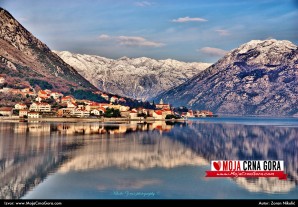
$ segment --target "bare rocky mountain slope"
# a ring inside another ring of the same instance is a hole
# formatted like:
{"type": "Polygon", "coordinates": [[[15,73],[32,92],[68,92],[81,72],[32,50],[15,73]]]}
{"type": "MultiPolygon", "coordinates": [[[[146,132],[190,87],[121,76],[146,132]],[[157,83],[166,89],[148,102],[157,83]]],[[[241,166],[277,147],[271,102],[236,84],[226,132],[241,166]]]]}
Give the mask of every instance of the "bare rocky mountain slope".
{"type": "Polygon", "coordinates": [[[9,86],[19,87],[32,85],[33,86],[37,85],[62,92],[67,92],[71,88],[87,90],[95,90],[97,89],[84,78],[73,68],[67,64],[58,56],[54,53],[43,43],[35,37],[27,30],[8,12],[0,7],[0,75],[4,76],[9,86]]]}

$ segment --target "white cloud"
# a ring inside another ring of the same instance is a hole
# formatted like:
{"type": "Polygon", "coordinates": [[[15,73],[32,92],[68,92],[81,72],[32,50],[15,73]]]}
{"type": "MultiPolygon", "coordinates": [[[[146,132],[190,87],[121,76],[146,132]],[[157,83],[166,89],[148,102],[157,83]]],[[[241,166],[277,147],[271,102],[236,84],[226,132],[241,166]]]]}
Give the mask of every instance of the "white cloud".
{"type": "Polygon", "coordinates": [[[152,3],[147,1],[143,1],[139,2],[135,2],[135,5],[139,7],[147,7],[152,5],[152,3]]]}
{"type": "Polygon", "coordinates": [[[203,53],[212,57],[224,56],[228,51],[223,50],[218,48],[207,47],[203,47],[203,48],[196,50],[199,52],[203,53]]]}
{"type": "Polygon", "coordinates": [[[138,36],[111,36],[104,34],[103,34],[98,37],[100,40],[107,41],[111,41],[109,40],[115,41],[121,45],[125,46],[134,47],[161,47],[165,45],[165,44],[158,42],[151,41],[146,39],[146,38],[138,36]]]}
{"type": "Polygon", "coordinates": [[[230,35],[229,31],[227,30],[221,29],[217,29],[219,30],[214,30],[221,36],[226,36],[230,35]]]}
{"type": "Polygon", "coordinates": [[[121,36],[117,37],[117,39],[120,43],[121,45],[130,46],[137,46],[154,47],[160,47],[165,45],[162,43],[151,41],[148,40],[142,37],[134,36],[121,36]]]}
{"type": "Polygon", "coordinates": [[[184,23],[187,22],[204,22],[208,21],[207,19],[196,17],[192,18],[187,16],[188,17],[181,17],[177,19],[173,19],[172,22],[184,23]]]}
{"type": "Polygon", "coordinates": [[[109,36],[109,35],[103,34],[97,37],[101,40],[108,40],[112,38],[109,36]]]}

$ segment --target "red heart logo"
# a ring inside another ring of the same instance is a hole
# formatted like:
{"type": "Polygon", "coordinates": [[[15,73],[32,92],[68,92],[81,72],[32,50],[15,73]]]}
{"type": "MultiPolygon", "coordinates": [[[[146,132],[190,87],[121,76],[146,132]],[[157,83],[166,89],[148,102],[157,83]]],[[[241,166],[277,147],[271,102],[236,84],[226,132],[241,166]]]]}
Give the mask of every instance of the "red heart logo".
{"type": "Polygon", "coordinates": [[[217,162],[213,162],[213,166],[218,172],[220,170],[221,166],[221,162],[219,161],[217,162]]]}

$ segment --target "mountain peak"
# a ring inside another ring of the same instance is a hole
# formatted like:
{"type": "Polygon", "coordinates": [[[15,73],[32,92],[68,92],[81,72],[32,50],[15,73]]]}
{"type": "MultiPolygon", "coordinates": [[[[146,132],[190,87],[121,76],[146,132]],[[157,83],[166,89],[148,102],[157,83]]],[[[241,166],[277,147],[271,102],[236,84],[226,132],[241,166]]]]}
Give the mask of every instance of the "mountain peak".
{"type": "Polygon", "coordinates": [[[240,53],[245,53],[253,49],[257,50],[261,52],[270,52],[270,50],[274,50],[277,52],[288,52],[288,51],[297,49],[297,46],[295,45],[291,42],[287,40],[279,40],[273,39],[270,39],[266,40],[252,40],[247,43],[244,44],[239,47],[237,52],[240,53]]]}
{"type": "Polygon", "coordinates": [[[270,40],[253,40],[240,46],[240,47],[232,51],[229,55],[229,63],[232,60],[236,62],[244,62],[250,65],[279,65],[286,64],[290,60],[295,57],[295,52],[298,48],[292,42],[285,40],[268,39],[270,40]]]}

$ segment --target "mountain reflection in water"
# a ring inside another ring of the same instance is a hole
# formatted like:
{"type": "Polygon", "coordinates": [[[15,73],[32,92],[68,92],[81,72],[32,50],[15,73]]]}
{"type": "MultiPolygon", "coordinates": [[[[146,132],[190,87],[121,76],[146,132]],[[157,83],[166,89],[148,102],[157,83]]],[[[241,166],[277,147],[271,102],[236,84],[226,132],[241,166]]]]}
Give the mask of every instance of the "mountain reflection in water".
{"type": "Polygon", "coordinates": [[[171,138],[178,140],[186,146],[190,148],[208,161],[215,160],[284,160],[286,172],[288,175],[288,180],[286,181],[273,178],[261,178],[253,179],[241,178],[233,179],[240,185],[252,192],[265,192],[269,193],[286,192],[294,188],[298,181],[298,125],[294,126],[290,126],[254,125],[247,125],[228,123],[230,124],[214,123],[199,123],[196,122],[188,124],[182,131],[175,127],[169,134],[171,138]]]}
{"type": "Polygon", "coordinates": [[[141,170],[158,167],[170,169],[179,166],[193,165],[200,166],[209,166],[210,160],[220,159],[227,160],[269,159],[284,160],[289,180],[285,181],[272,178],[251,179],[243,178],[231,179],[238,184],[251,192],[285,193],[295,188],[298,180],[298,139],[298,126],[291,126],[254,125],[230,123],[208,123],[195,120],[184,123],[173,123],[157,122],[149,124],[139,123],[117,124],[82,123],[0,123],[0,199],[19,198],[37,185],[50,174],[58,172],[65,173],[72,171],[85,171],[91,169],[101,169],[111,167],[117,167],[123,169],[130,168],[141,170]]]}

